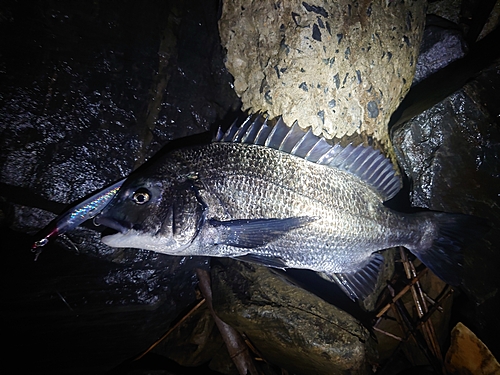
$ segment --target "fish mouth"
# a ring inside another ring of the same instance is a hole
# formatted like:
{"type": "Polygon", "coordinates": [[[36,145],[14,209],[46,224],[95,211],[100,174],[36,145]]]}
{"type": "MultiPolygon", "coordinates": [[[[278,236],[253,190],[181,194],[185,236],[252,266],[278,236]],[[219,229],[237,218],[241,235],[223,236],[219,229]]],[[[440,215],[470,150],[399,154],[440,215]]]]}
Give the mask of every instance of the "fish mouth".
{"type": "Polygon", "coordinates": [[[132,228],[132,224],[128,222],[121,220],[104,216],[97,216],[94,220],[95,224],[100,225],[102,225],[120,232],[122,234],[127,232],[132,228]]]}

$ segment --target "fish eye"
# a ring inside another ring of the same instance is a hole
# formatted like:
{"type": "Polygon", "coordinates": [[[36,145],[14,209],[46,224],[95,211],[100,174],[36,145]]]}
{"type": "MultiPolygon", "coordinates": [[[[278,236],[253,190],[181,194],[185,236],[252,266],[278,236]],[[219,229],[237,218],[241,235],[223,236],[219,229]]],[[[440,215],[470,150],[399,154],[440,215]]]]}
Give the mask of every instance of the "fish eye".
{"type": "Polygon", "coordinates": [[[150,200],[151,196],[150,191],[144,188],[140,188],[133,194],[132,198],[134,202],[135,203],[140,205],[144,204],[150,200]]]}

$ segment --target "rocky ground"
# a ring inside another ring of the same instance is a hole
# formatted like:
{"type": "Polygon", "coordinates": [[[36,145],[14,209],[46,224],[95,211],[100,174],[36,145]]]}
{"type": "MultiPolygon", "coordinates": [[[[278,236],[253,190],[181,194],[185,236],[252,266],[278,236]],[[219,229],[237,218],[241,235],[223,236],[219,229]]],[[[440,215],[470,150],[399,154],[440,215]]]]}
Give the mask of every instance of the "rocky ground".
{"type": "MultiPolygon", "coordinates": [[[[499,357],[497,313],[500,309],[498,236],[500,180],[499,88],[498,29],[485,37],[481,26],[498,21],[498,8],[487,2],[475,9],[474,2],[440,1],[429,4],[426,27],[414,40],[422,40],[413,87],[386,128],[393,148],[386,150],[398,162],[406,178],[405,189],[391,204],[405,211],[411,205],[434,210],[465,213],[487,218],[494,228],[466,250],[464,287],[445,297],[449,290],[434,277],[422,275],[422,289],[435,300],[443,297],[444,318],[436,319],[435,337],[441,348],[433,351],[427,338],[405,340],[413,326],[386,323],[402,314],[401,305],[391,304],[389,314],[374,318],[391,298],[387,289],[368,307],[351,304],[339,291],[309,273],[284,275],[268,269],[229,260],[211,262],[207,259],[171,257],[134,249],[112,249],[100,243],[100,229],[89,222],[44,248],[36,262],[30,249],[35,234],[69,204],[125,176],[173,139],[207,131],[213,126],[234,120],[242,103],[233,88],[242,88],[224,66],[225,52],[219,36],[220,3],[213,1],[131,3],[113,2],[81,4],[39,2],[33,7],[13,1],[0,9],[0,58],[0,188],[3,286],[2,310],[8,364],[22,373],[45,374],[133,373],[138,374],[181,374],[194,365],[200,373],[236,373],[206,303],[195,308],[202,301],[195,269],[211,269],[214,307],[218,315],[249,338],[259,371],[272,375],[284,369],[290,373],[368,373],[393,374],[419,366],[435,374],[449,345],[451,328],[460,320],[499,357]],[[133,361],[183,316],[187,319],[142,360],[133,361]]],[[[393,101],[381,110],[376,129],[384,125],[397,104],[393,101]]],[[[404,269],[398,261],[393,287],[404,288],[404,269]]],[[[412,316],[413,300],[410,290],[401,301],[412,316]]],[[[375,99],[357,96],[356,102],[362,109],[375,99]]],[[[322,17],[321,10],[306,3],[304,14],[315,10],[322,17]]],[[[349,64],[338,69],[344,77],[349,64]]],[[[398,249],[390,256],[401,257],[398,249]]]]}

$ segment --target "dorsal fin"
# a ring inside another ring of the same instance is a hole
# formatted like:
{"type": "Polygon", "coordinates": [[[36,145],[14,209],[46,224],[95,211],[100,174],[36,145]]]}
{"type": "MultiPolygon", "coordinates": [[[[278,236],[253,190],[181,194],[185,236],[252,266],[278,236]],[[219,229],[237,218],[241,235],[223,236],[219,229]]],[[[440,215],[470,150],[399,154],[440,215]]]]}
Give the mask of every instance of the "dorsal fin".
{"type": "Polygon", "coordinates": [[[240,125],[236,120],[224,134],[220,130],[214,140],[215,142],[232,142],[254,144],[271,148],[300,157],[311,162],[346,171],[358,177],[376,189],[384,201],[392,198],[401,189],[401,181],[392,164],[381,152],[371,147],[348,145],[344,148],[338,144],[331,145],[323,138],[313,134],[310,127],[307,131],[299,127],[297,120],[290,128],[280,117],[274,127],[267,126],[267,120],[259,115],[254,117],[250,116],[240,125]]]}

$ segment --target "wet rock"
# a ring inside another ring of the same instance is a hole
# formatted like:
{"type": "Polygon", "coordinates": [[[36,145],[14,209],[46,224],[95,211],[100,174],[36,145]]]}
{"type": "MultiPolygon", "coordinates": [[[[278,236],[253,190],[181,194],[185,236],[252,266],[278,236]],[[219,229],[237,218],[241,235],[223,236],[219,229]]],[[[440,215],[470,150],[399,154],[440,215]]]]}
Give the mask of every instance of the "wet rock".
{"type": "Polygon", "coordinates": [[[473,374],[483,375],[490,374],[496,374],[500,373],[500,365],[492,354],[480,339],[462,323],[458,323],[452,331],[451,345],[446,356],[446,365],[447,371],[451,374],[456,374],[460,375],[473,374]]]}
{"type": "Polygon", "coordinates": [[[326,138],[340,137],[365,132],[383,143],[388,143],[386,126],[391,115],[409,89],[413,76],[424,23],[424,3],[417,1],[372,3],[344,1],[311,3],[300,1],[269,3],[242,1],[226,1],[223,6],[219,27],[222,41],[227,51],[226,65],[235,78],[235,90],[242,99],[244,108],[254,112],[267,112],[271,117],[283,115],[285,121],[290,124],[297,120],[302,127],[312,126],[316,134],[322,133],[326,138]]]}
{"type": "Polygon", "coordinates": [[[394,142],[400,161],[414,185],[410,196],[413,206],[431,208],[437,210],[455,210],[473,213],[488,212],[486,208],[495,202],[496,198],[493,191],[487,192],[489,186],[496,185],[497,164],[495,139],[498,135],[491,125],[494,121],[485,114],[465,91],[461,90],[436,106],[415,118],[405,126],[394,131],[394,142]],[[480,203],[476,197],[486,194],[491,203],[480,203]],[[474,202],[484,207],[474,209],[474,202]],[[457,150],[462,152],[457,156],[457,150]]]}
{"type": "MultiPolygon", "coordinates": [[[[486,206],[492,205],[495,199],[494,193],[485,190],[485,186],[497,186],[498,133],[493,125],[496,121],[496,111],[493,104],[497,95],[493,88],[487,88],[487,84],[495,86],[498,76],[494,74],[498,68],[498,63],[487,69],[473,81],[435,106],[402,125],[392,129],[392,137],[400,165],[410,179],[412,186],[410,193],[410,199],[413,206],[445,211],[450,210],[474,213],[487,212],[486,206]],[[485,194],[492,201],[481,208],[475,207],[479,202],[485,194]]],[[[437,34],[434,23],[429,26],[422,49],[423,57],[418,59],[416,82],[426,77],[464,55],[463,43],[452,24],[441,23],[440,30],[437,34]],[[449,40],[449,35],[455,35],[449,57],[443,61],[440,51],[444,40],[449,40]],[[443,29],[446,24],[448,29],[443,29]]]]}
{"type": "Polygon", "coordinates": [[[430,14],[438,16],[456,24],[459,24],[460,20],[460,13],[462,0],[440,0],[438,1],[432,1],[428,3],[427,14],[430,14]]]}
{"type": "Polygon", "coordinates": [[[418,57],[416,69],[413,84],[417,83],[431,74],[442,68],[465,55],[467,48],[461,31],[456,24],[445,19],[431,14],[426,17],[426,24],[418,57]]]}
{"type": "Polygon", "coordinates": [[[367,374],[368,364],[373,357],[373,350],[369,332],[353,317],[312,294],[306,292],[276,275],[273,271],[267,268],[229,260],[222,260],[220,265],[212,265],[213,300],[214,308],[221,319],[246,335],[266,360],[296,374],[367,374]]]}
{"type": "MultiPolygon", "coordinates": [[[[480,40],[493,31],[497,28],[500,23],[500,4],[498,1],[494,1],[490,0],[487,5],[487,7],[491,7],[491,12],[488,13],[487,20],[482,28],[480,33],[478,36],[477,40],[480,40]]],[[[479,4],[480,7],[483,4],[479,4]]]]}
{"type": "MultiPolygon", "coordinates": [[[[469,214],[484,218],[489,222],[492,228],[497,228],[500,222],[499,199],[500,184],[499,175],[500,136],[498,118],[498,90],[499,80],[498,72],[499,66],[497,61],[461,89],[409,121],[392,130],[392,139],[400,164],[409,178],[411,186],[410,199],[413,206],[428,208],[434,210],[469,214]]],[[[494,316],[500,302],[498,295],[500,285],[497,274],[497,265],[500,261],[497,250],[499,237],[494,229],[486,233],[486,229],[477,233],[476,242],[465,248],[464,281],[463,289],[466,293],[457,297],[455,303],[455,314],[465,316],[475,323],[473,328],[486,343],[496,342],[499,332],[494,316]]]]}
{"type": "MultiPolygon", "coordinates": [[[[466,213],[485,218],[491,223],[491,228],[497,228],[500,222],[499,199],[500,184],[499,175],[500,135],[498,125],[476,98],[482,96],[476,89],[477,82],[466,87],[395,131],[393,140],[400,159],[413,184],[413,189],[410,196],[413,205],[441,211],[466,213]]],[[[474,309],[466,308],[466,314],[476,322],[475,330],[490,340],[495,340],[499,332],[494,323],[493,312],[498,303],[499,287],[497,265],[500,261],[497,250],[498,238],[496,231],[492,229],[488,233],[480,234],[477,243],[465,248],[464,285],[469,297],[477,303],[474,309]]],[[[496,72],[499,67],[493,67],[491,71],[496,72]]]]}
{"type": "Polygon", "coordinates": [[[101,244],[99,229],[90,222],[59,239],[56,244],[45,246],[36,263],[30,249],[33,238],[22,233],[34,234],[70,204],[102,187],[127,175],[137,166],[138,161],[146,160],[171,139],[208,130],[209,126],[240,104],[230,85],[231,78],[225,69],[217,28],[217,2],[192,2],[181,4],[154,2],[144,5],[97,1],[91,4],[45,3],[32,8],[12,2],[1,9],[0,16],[0,32],[10,38],[1,38],[0,75],[0,208],[2,212],[1,234],[6,261],[2,270],[9,293],[4,311],[15,332],[6,334],[13,352],[30,353],[30,361],[19,364],[21,372],[54,373],[97,373],[106,371],[145,349],[164,332],[174,318],[196,299],[193,268],[205,265],[203,260],[163,256],[140,250],[112,249],[101,244]]]}
{"type": "MultiPolygon", "coordinates": [[[[12,194],[8,200],[29,207],[36,197],[55,202],[69,204],[106,185],[127,176],[137,165],[137,160],[147,160],[169,140],[208,130],[210,125],[239,103],[230,85],[230,76],[224,68],[216,23],[216,7],[205,3],[207,9],[195,5],[177,8],[160,2],[150,7],[116,7],[110,3],[88,7],[64,5],[25,9],[14,4],[4,12],[10,14],[1,22],[2,32],[14,37],[2,39],[2,49],[13,53],[2,56],[0,79],[2,84],[0,122],[0,180],[3,184],[25,189],[22,194],[12,194]],[[16,48],[33,38],[23,49],[16,48]],[[163,39],[171,40],[171,44],[161,43],[163,39]],[[144,137],[145,128],[152,138],[144,137]],[[40,23],[31,23],[31,19],[39,19],[40,23]],[[155,116],[149,115],[154,108],[155,116]]],[[[34,232],[49,221],[27,228],[24,220],[17,220],[22,213],[14,215],[13,227],[34,232]]],[[[60,206],[51,206],[54,213],[60,206]]]]}
{"type": "MultiPolygon", "coordinates": [[[[412,206],[425,207],[440,211],[468,213],[487,218],[494,227],[498,225],[499,215],[498,146],[500,139],[498,129],[498,109],[494,103],[498,102],[498,64],[494,64],[467,85],[444,100],[442,95],[439,103],[403,124],[392,129],[392,139],[400,165],[410,180],[410,198],[412,206]]],[[[488,343],[496,342],[499,333],[493,312],[499,306],[498,291],[500,287],[493,264],[497,264],[500,260],[495,249],[498,242],[493,230],[488,233],[479,232],[475,242],[465,249],[464,282],[464,295],[457,289],[454,294],[451,321],[460,315],[475,322],[474,327],[488,343]]],[[[497,44],[484,45],[470,51],[475,54],[468,57],[470,68],[463,63],[461,69],[447,70],[446,66],[464,55],[467,51],[462,34],[456,25],[433,17],[428,20],[416,71],[415,84],[439,70],[443,79],[425,82],[426,91],[420,90],[420,96],[412,95],[409,103],[414,109],[425,108],[421,104],[445,92],[451,93],[470,77],[478,73],[478,65],[476,61],[488,59],[480,56],[491,56],[484,50],[497,44]],[[446,54],[438,52],[447,44],[446,54]]],[[[394,363],[393,349],[398,344],[396,340],[378,335],[380,358],[391,357],[394,363]]],[[[427,363],[421,352],[411,341],[404,344],[405,356],[413,365],[427,363]]],[[[449,332],[450,309],[449,305],[444,314],[439,314],[444,321],[434,322],[438,339],[442,342],[449,332]]],[[[385,320],[379,328],[400,335],[400,328],[385,320]]],[[[451,305],[452,298],[446,302],[451,305]]]]}

